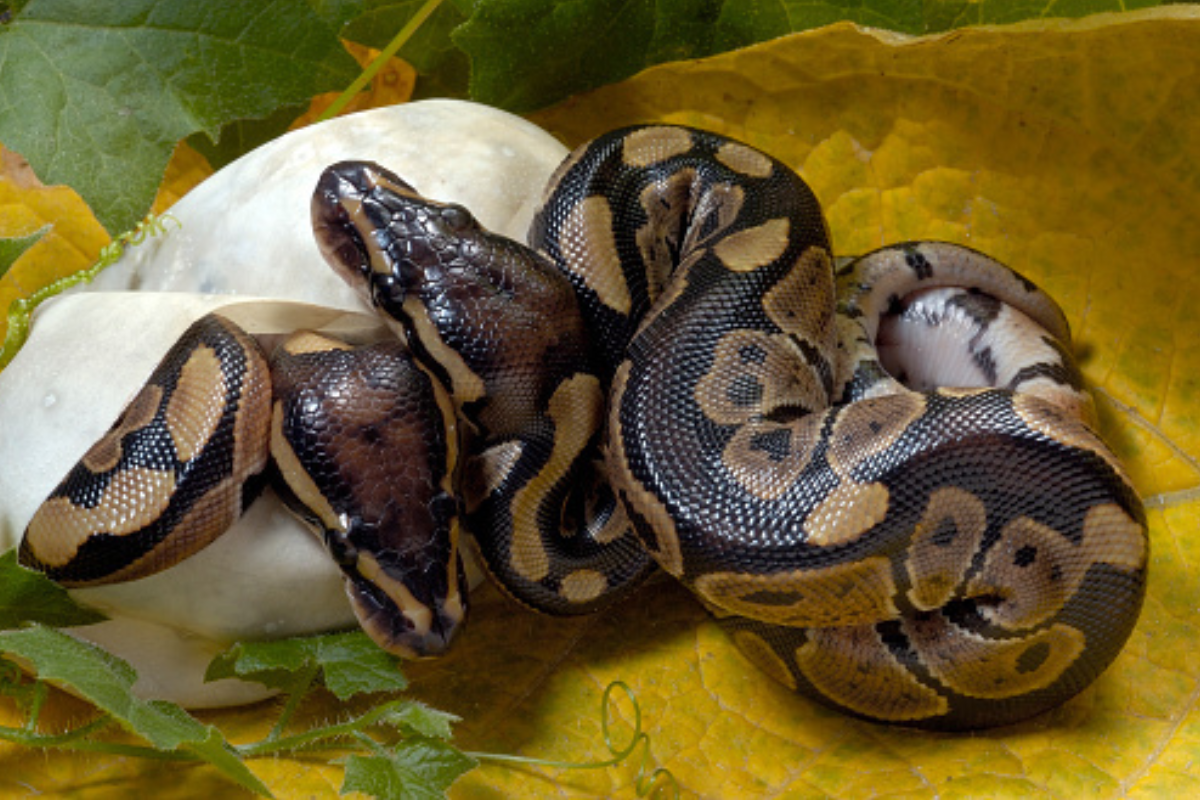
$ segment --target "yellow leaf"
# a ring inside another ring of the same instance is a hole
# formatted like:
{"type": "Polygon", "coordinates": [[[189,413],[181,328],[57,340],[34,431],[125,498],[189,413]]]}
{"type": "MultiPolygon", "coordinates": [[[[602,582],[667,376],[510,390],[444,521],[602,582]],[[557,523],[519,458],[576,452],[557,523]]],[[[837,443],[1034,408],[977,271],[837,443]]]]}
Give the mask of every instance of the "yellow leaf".
{"type": "MultiPolygon", "coordinates": [[[[913,41],[839,25],[698,62],[665,65],[540,114],[535,119],[573,144],[621,124],[658,120],[698,125],[745,139],[791,163],[811,182],[826,207],[838,253],[854,253],[897,240],[922,237],[958,240],[1003,259],[1047,288],[1068,311],[1087,378],[1098,393],[1104,434],[1121,454],[1150,508],[1152,563],[1145,613],[1126,650],[1095,685],[1061,708],[1023,724],[969,736],[925,733],[857,721],[807,701],[768,681],[744,660],[686,591],[663,578],[611,613],[583,620],[550,620],[519,610],[489,587],[478,597],[468,632],[448,658],[408,668],[417,697],[465,718],[457,729],[462,747],[570,761],[606,760],[597,708],[605,685],[622,679],[636,692],[650,742],[650,767],[669,767],[688,797],[1026,796],[1173,797],[1200,795],[1200,662],[1193,656],[1200,622],[1200,433],[1195,412],[1200,384],[1200,324],[1196,310],[1200,248],[1200,14],[1178,7],[1160,11],[958,32],[913,41]]],[[[39,758],[0,746],[0,790],[127,796],[179,785],[179,768],[83,756],[39,758]]],[[[632,797],[638,768],[638,761],[595,772],[486,764],[455,784],[453,797],[632,797]]],[[[251,766],[279,796],[335,797],[337,771],[304,759],[270,759],[251,766]]],[[[238,736],[262,735],[262,708],[211,715],[238,736]]],[[[622,702],[614,707],[615,735],[623,745],[631,710],[622,702]]],[[[188,768],[188,787],[216,788],[210,771],[188,768]]],[[[55,697],[56,719],[80,713],[69,701],[55,697]]],[[[337,708],[329,701],[308,711],[316,718],[333,718],[337,708]]]]}

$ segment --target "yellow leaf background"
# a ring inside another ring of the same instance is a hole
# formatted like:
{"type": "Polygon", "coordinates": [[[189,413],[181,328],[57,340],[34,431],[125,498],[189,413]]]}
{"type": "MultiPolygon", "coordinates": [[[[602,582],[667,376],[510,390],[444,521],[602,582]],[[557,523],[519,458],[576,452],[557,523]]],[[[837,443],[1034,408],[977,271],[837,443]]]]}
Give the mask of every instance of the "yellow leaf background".
{"type": "MultiPolygon", "coordinates": [[[[1200,433],[1195,412],[1200,384],[1200,224],[1200,12],[1179,8],[969,31],[909,40],[842,24],[702,61],[666,65],[538,114],[533,119],[573,145],[620,124],[658,120],[701,126],[742,138],[793,164],[822,199],[839,254],[851,254],[907,238],[943,238],[968,244],[1008,262],[1052,292],[1069,315],[1086,377],[1097,395],[1104,434],[1126,463],[1148,506],[1152,545],[1151,576],[1144,615],[1124,653],[1098,683],[1056,711],[1016,726],[970,735],[930,734],[853,720],[786,692],[751,668],[685,591],[661,579],[609,614],[582,620],[552,620],[524,612],[487,587],[478,598],[469,630],[449,658],[408,667],[415,697],[463,716],[457,742],[464,748],[570,761],[605,760],[598,708],[604,686],[621,679],[636,693],[649,743],[648,767],[668,767],[687,796],[720,797],[1167,797],[1200,796],[1200,661],[1192,657],[1200,627],[1200,433]]],[[[225,787],[209,770],[106,757],[31,755],[0,745],[0,793],[36,792],[84,797],[211,794],[225,787]]],[[[487,764],[456,783],[452,797],[633,797],[639,759],[613,769],[584,771],[487,764]]],[[[299,757],[251,762],[251,767],[280,797],[336,796],[341,770],[299,757]]],[[[77,210],[45,215],[35,198],[58,189],[25,190],[18,202],[83,252],[98,246],[89,216],[77,210]]],[[[235,737],[262,736],[268,713],[256,706],[207,716],[235,737]]],[[[61,722],[86,713],[75,701],[56,696],[50,712],[61,722]]],[[[628,733],[632,709],[622,701],[613,707],[616,739],[628,733]]],[[[44,269],[51,243],[42,242],[17,267],[44,269]]],[[[337,717],[338,708],[328,700],[309,709],[317,720],[337,717]]],[[[36,221],[0,229],[0,235],[25,235],[41,225],[36,221]]],[[[0,202],[10,203],[11,181],[0,177],[0,202]]]]}

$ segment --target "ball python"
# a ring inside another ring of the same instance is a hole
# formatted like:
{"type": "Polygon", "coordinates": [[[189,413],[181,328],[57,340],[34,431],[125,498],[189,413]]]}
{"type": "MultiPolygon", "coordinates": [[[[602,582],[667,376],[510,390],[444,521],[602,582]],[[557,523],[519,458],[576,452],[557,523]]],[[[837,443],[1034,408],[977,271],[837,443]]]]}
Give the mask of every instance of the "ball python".
{"type": "Polygon", "coordinates": [[[1144,593],[1148,547],[1144,510],[1121,464],[1095,433],[1094,412],[1072,358],[1067,320],[1052,299],[1022,276],[979,252],[943,242],[890,245],[835,269],[826,222],[813,191],[787,166],[750,146],[701,130],[657,124],[616,130],[574,150],[551,179],[525,246],[488,233],[462,207],[428,200],[386,168],[367,162],[336,163],[321,175],[312,203],[313,233],[327,261],[396,333],[395,341],[353,346],[301,332],[267,361],[254,342],[215,316],[185,334],[109,434],[86,455],[29,524],[19,557],[65,584],[125,580],[162,568],[202,546],[248,498],[258,475],[272,471],[296,510],[319,530],[340,567],[363,626],[383,647],[412,656],[442,652],[466,613],[457,534],[470,530],[490,573],[508,594],[525,606],[555,614],[591,613],[625,597],[657,566],[690,588],[753,663],[787,687],[860,717],[923,727],[961,729],[1010,723],[1057,705],[1090,684],[1116,656],[1137,619],[1144,593]],[[208,412],[183,410],[192,393],[209,401],[208,412]],[[134,494],[154,497],[150,508],[133,507],[134,494]]]}

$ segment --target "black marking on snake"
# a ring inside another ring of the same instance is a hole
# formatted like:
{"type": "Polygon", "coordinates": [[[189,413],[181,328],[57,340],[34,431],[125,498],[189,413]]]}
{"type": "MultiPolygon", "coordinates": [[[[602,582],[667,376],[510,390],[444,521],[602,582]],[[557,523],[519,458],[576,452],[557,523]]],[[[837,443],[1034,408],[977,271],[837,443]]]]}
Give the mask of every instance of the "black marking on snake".
{"type": "Polygon", "coordinates": [[[934,272],[933,267],[924,254],[915,249],[910,249],[905,252],[905,263],[915,274],[918,280],[926,280],[932,277],[934,272]]]}

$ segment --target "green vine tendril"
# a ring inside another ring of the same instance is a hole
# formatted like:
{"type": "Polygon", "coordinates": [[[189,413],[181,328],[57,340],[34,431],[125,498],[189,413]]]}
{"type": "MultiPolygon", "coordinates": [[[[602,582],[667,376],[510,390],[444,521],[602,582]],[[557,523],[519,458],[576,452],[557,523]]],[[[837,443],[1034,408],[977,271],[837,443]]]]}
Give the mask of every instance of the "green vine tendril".
{"type": "Polygon", "coordinates": [[[652,760],[649,735],[642,730],[641,710],[633,691],[623,681],[613,681],[604,690],[601,700],[601,728],[605,744],[612,755],[611,759],[595,762],[566,762],[511,755],[471,752],[464,753],[480,761],[516,764],[570,770],[601,769],[613,767],[625,762],[641,746],[642,755],[634,782],[636,794],[640,797],[659,797],[663,792],[670,791],[672,797],[679,798],[680,788],[674,775],[664,767],[655,768],[647,774],[652,760]],[[623,692],[633,711],[633,730],[629,743],[623,748],[615,746],[611,727],[610,709],[615,705],[612,697],[616,690],[623,692]]]}
{"type": "Polygon", "coordinates": [[[131,231],[120,234],[101,250],[97,262],[90,267],[50,283],[29,296],[11,301],[7,313],[7,330],[3,345],[0,349],[0,371],[8,364],[28,339],[31,315],[40,304],[70,288],[91,281],[120,258],[126,246],[142,244],[148,237],[163,235],[168,231],[167,223],[172,222],[181,227],[181,223],[170,214],[152,215],[148,216],[131,231]]]}

